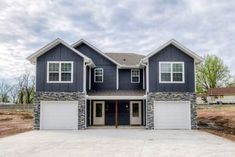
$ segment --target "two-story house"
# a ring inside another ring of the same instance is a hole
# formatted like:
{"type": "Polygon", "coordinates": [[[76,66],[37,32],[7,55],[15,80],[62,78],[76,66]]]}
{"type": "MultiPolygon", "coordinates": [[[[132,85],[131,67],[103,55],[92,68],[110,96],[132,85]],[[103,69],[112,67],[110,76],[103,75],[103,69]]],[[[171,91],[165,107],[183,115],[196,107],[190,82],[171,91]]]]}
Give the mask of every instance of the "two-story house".
{"type": "Polygon", "coordinates": [[[196,113],[195,108],[196,104],[195,85],[195,71],[196,65],[202,61],[202,58],[173,39],[158,48],[146,56],[133,53],[105,53],[90,43],[82,39],[72,45],[70,45],[60,39],[56,39],[27,58],[30,62],[36,65],[36,91],[34,117],[34,129],[84,129],[93,126],[113,126],[118,127],[119,125],[136,126],[146,126],[147,129],[191,129],[196,128],[196,113]]]}

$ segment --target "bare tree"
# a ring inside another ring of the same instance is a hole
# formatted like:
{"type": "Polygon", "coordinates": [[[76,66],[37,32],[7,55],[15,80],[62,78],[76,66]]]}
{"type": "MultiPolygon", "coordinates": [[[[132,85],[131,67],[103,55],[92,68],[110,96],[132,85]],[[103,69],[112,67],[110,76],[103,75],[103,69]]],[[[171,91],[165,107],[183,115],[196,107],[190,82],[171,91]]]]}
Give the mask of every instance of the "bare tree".
{"type": "Polygon", "coordinates": [[[27,71],[26,73],[20,76],[18,80],[19,91],[18,95],[18,99],[20,104],[28,104],[32,103],[34,98],[35,92],[35,77],[31,76],[27,71]]]}
{"type": "Polygon", "coordinates": [[[19,89],[18,85],[13,85],[11,90],[10,91],[10,95],[13,103],[17,103],[18,93],[19,95],[19,89]]]}
{"type": "Polygon", "coordinates": [[[8,95],[12,88],[12,87],[3,80],[1,80],[0,85],[0,101],[6,103],[4,102],[9,102],[9,95],[8,95]]]}

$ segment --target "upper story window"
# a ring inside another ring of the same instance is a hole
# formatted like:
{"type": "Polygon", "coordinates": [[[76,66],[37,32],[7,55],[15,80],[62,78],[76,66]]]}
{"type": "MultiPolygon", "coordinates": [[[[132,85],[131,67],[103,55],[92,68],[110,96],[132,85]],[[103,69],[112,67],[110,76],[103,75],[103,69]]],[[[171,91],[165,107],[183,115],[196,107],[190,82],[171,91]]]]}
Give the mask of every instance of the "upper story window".
{"type": "Polygon", "coordinates": [[[131,72],[131,83],[140,83],[140,70],[138,69],[132,69],[131,72]]]}
{"type": "Polygon", "coordinates": [[[98,68],[94,69],[94,82],[97,83],[103,83],[103,68],[98,68]]]}
{"type": "Polygon", "coordinates": [[[159,77],[160,83],[184,83],[184,63],[182,62],[159,62],[159,77]]]}
{"type": "Polygon", "coordinates": [[[73,62],[71,61],[49,61],[47,64],[47,82],[50,83],[72,83],[73,81],[73,62]]]}

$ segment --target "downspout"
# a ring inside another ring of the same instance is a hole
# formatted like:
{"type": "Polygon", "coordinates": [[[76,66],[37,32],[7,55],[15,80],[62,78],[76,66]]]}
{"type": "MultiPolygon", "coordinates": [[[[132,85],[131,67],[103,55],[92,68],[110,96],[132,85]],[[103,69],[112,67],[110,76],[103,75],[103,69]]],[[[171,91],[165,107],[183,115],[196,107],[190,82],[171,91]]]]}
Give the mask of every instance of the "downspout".
{"type": "Polygon", "coordinates": [[[84,69],[83,76],[83,80],[84,78],[83,85],[83,91],[85,96],[84,101],[85,99],[85,114],[84,112],[85,117],[84,121],[85,125],[85,130],[87,127],[87,98],[86,83],[87,83],[86,80],[86,69],[88,65],[90,69],[91,66],[94,66],[94,62],[93,64],[92,60],[85,60],[84,58],[84,67],[83,71],[84,69]]]}

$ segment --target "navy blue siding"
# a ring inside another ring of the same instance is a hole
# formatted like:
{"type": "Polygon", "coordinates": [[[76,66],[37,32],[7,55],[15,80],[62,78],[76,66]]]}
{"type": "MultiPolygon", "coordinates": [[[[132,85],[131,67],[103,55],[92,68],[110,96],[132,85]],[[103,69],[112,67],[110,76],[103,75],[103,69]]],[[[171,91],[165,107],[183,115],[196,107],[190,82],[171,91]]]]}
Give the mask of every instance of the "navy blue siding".
{"type": "Polygon", "coordinates": [[[131,69],[119,69],[119,89],[122,90],[132,90],[143,89],[143,71],[144,70],[140,69],[140,83],[131,83],[131,69]]]}
{"type": "Polygon", "coordinates": [[[39,57],[37,58],[36,73],[36,90],[39,91],[44,91],[65,92],[72,92],[83,91],[83,58],[74,52],[63,45],[61,44],[58,45],[39,57]],[[47,83],[47,61],[73,61],[73,70],[74,68],[73,77],[73,83],[47,83]]]}
{"type": "Polygon", "coordinates": [[[105,125],[115,125],[115,101],[110,100],[106,100],[105,103],[105,125]]]}
{"type": "Polygon", "coordinates": [[[94,80],[94,69],[92,69],[91,74],[92,72],[91,79],[91,89],[94,90],[112,90],[116,89],[116,64],[115,64],[97,52],[96,51],[85,44],[82,44],[75,48],[79,51],[88,57],[92,59],[96,66],[96,68],[103,68],[104,75],[103,82],[104,83],[95,83],[94,80]]]}
{"type": "Polygon", "coordinates": [[[195,91],[194,74],[194,59],[189,56],[174,46],[173,45],[169,45],[158,53],[149,58],[149,91],[152,92],[193,92],[195,91]],[[185,83],[176,83],[178,84],[170,83],[159,83],[159,61],[179,61],[184,62],[185,70],[185,83]]]}
{"type": "Polygon", "coordinates": [[[146,67],[142,68],[144,69],[143,72],[144,78],[143,82],[144,86],[143,86],[145,90],[146,88],[146,67]]]}

